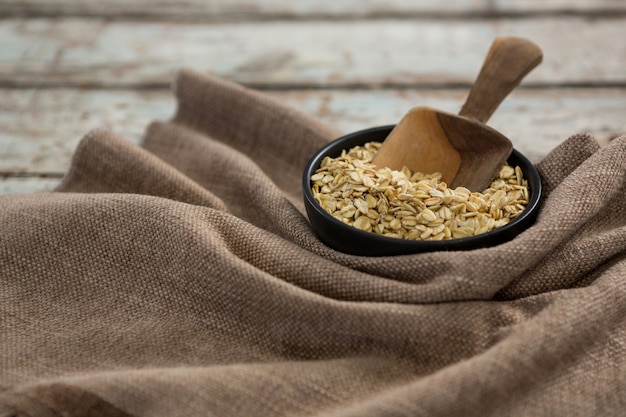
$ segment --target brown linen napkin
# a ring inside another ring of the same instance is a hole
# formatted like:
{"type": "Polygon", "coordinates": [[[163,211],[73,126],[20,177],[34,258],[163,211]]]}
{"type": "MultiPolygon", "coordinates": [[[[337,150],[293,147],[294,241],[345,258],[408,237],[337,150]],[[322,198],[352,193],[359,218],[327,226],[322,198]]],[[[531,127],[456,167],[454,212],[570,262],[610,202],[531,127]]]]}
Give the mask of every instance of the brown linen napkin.
{"type": "Polygon", "coordinates": [[[623,415],[626,402],[626,137],[618,138],[602,149],[589,134],[573,135],[538,164],[547,192],[537,223],[513,241],[486,250],[375,258],[350,256],[330,250],[316,238],[303,213],[299,175],[310,155],[340,133],[259,93],[185,69],[178,74],[174,89],[180,106],[172,121],[150,125],[141,148],[130,144],[110,131],[88,133],[77,149],[69,172],[57,192],[0,198],[0,416],[607,416],[623,415]]]}

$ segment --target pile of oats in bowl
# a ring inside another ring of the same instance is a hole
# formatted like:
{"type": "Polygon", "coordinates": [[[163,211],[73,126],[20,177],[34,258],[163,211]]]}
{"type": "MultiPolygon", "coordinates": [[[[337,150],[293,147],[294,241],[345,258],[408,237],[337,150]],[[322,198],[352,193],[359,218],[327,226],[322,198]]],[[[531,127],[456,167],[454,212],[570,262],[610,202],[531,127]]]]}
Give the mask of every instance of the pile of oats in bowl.
{"type": "Polygon", "coordinates": [[[361,230],[389,237],[416,240],[441,240],[461,238],[482,234],[507,224],[521,214],[527,206],[529,198],[528,186],[520,168],[504,165],[490,186],[481,193],[473,192],[461,186],[450,190],[439,174],[412,173],[406,166],[401,172],[387,168],[378,169],[371,162],[381,143],[369,142],[361,146],[353,147],[335,158],[326,157],[311,178],[314,199],[324,210],[337,219],[361,230]]]}

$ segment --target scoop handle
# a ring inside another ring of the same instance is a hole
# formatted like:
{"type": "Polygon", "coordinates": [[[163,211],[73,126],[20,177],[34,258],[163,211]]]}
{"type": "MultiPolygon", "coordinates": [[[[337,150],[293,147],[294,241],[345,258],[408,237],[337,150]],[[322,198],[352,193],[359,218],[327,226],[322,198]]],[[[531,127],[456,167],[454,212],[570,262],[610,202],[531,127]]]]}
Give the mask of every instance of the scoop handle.
{"type": "Polygon", "coordinates": [[[526,38],[508,37],[499,37],[495,39],[486,57],[476,81],[471,89],[467,99],[459,114],[466,117],[485,123],[503,100],[522,80],[531,70],[541,63],[543,56],[541,49],[535,44],[526,38]]]}

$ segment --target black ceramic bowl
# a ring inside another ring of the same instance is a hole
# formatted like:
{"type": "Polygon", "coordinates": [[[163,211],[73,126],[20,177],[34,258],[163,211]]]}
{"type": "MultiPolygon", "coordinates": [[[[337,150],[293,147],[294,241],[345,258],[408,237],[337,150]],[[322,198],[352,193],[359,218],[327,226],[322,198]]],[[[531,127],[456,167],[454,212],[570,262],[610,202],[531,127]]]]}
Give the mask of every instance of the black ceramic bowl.
{"type": "Polygon", "coordinates": [[[514,149],[508,160],[509,165],[520,167],[529,186],[529,204],[522,214],[506,225],[480,235],[456,239],[436,241],[407,240],[387,237],[359,230],[334,218],[322,209],[314,199],[311,189],[311,177],[319,167],[323,158],[327,156],[334,157],[339,156],[343,150],[372,141],[383,141],[393,129],[393,125],[365,129],[346,135],[331,142],[318,151],[307,164],[303,174],[302,182],[306,211],[314,231],[325,244],[334,249],[346,253],[367,256],[380,256],[397,255],[436,251],[467,250],[497,245],[512,239],[534,223],[539,207],[541,192],[541,180],[536,168],[526,157],[514,149]]]}

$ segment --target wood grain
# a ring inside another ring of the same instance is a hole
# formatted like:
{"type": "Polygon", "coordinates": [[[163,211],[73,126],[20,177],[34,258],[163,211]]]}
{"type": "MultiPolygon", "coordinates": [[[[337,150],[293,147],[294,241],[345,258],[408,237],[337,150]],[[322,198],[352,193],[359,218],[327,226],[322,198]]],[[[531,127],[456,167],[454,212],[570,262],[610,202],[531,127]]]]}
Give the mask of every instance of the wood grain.
{"type": "Polygon", "coordinates": [[[626,86],[626,17],[599,19],[565,17],[557,19],[429,20],[422,21],[384,20],[223,23],[207,24],[176,22],[136,22],[78,18],[41,19],[6,19],[0,25],[0,86],[27,87],[39,86],[166,87],[176,70],[182,66],[189,66],[201,71],[209,71],[238,82],[262,88],[372,87],[469,85],[476,77],[487,49],[496,36],[503,34],[530,38],[544,50],[545,60],[529,77],[523,85],[545,86],[582,85],[626,86]]]}

